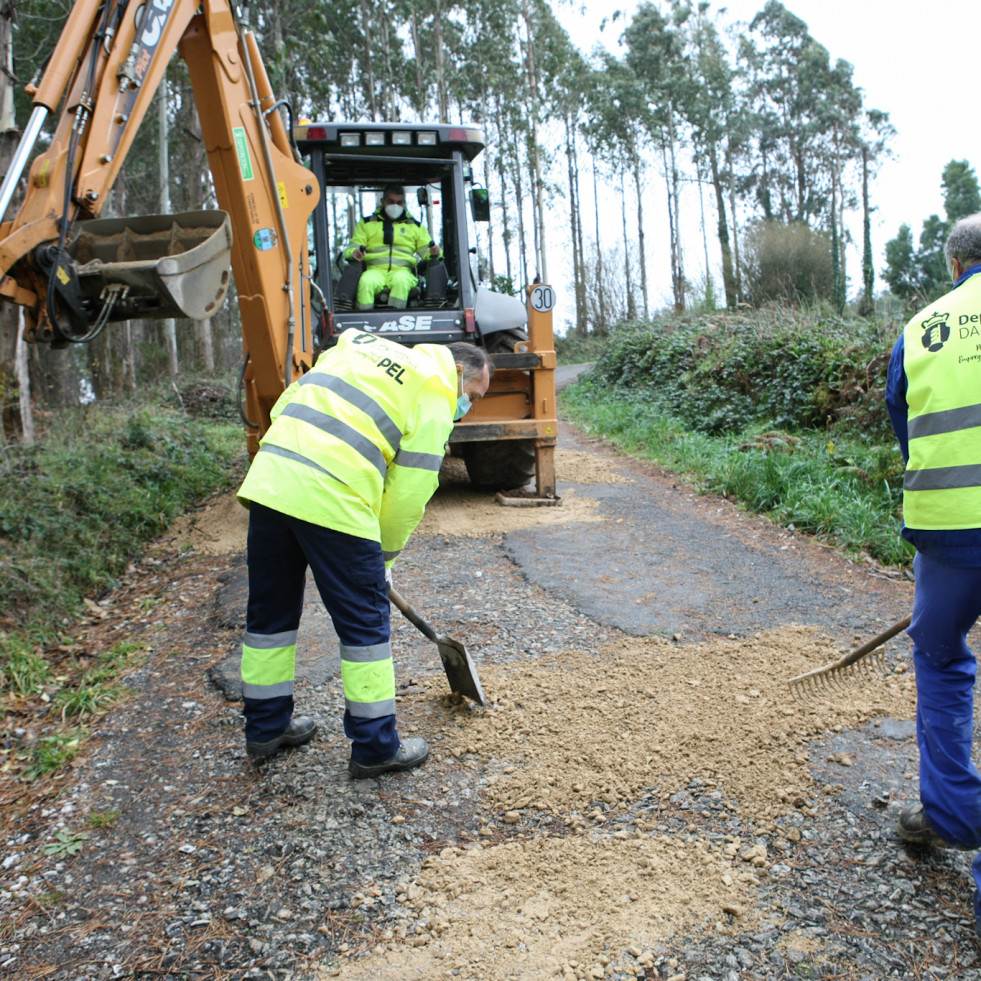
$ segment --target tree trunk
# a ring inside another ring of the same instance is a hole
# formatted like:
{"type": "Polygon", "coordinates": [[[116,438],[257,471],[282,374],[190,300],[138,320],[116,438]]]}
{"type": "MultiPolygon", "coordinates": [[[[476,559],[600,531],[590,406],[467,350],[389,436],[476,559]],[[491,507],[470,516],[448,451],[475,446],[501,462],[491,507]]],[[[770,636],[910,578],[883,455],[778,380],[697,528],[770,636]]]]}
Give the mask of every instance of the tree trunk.
{"type": "Polygon", "coordinates": [[[872,254],[870,208],[869,203],[869,149],[863,145],[862,152],[862,185],[863,219],[863,290],[858,310],[859,315],[865,317],[871,317],[874,312],[874,267],[872,254]]]}
{"type": "Polygon", "coordinates": [[[718,236],[721,252],[724,289],[727,309],[732,310],[736,308],[738,292],[733,267],[732,252],[730,246],[729,233],[725,205],[723,182],[719,171],[717,151],[715,145],[711,144],[709,148],[709,159],[712,183],[715,193],[718,216],[718,236]]]}
{"type": "Polygon", "coordinates": [[[596,273],[598,317],[593,326],[594,332],[605,334],[609,328],[606,306],[606,289],[603,260],[604,252],[604,244],[601,237],[596,161],[594,156],[593,177],[594,213],[597,268],[596,273]]]}
{"type": "Polygon", "coordinates": [[[641,163],[639,155],[634,147],[632,158],[632,169],[634,178],[637,212],[638,247],[640,266],[641,289],[643,301],[643,315],[645,320],[649,320],[649,305],[646,269],[646,243],[642,197],[641,170],[641,163]]]}
{"type": "Polygon", "coordinates": [[[17,315],[16,371],[21,429],[21,437],[24,444],[30,446],[34,444],[35,437],[27,347],[27,343],[24,338],[24,332],[25,328],[23,307],[16,307],[17,315]]]}
{"type": "Polygon", "coordinates": [[[536,113],[539,102],[537,72],[534,55],[534,33],[527,0],[523,1],[523,11],[527,35],[526,56],[526,68],[528,81],[529,107],[528,117],[530,126],[529,141],[529,163],[532,185],[532,195],[533,213],[536,217],[534,232],[537,272],[540,281],[548,282],[545,234],[544,203],[544,189],[541,166],[536,113]]]}
{"type": "Polygon", "coordinates": [[[676,154],[676,136],[674,128],[674,111],[669,115],[668,134],[668,147],[670,155],[670,188],[674,228],[673,239],[672,273],[674,308],[677,313],[685,310],[685,289],[686,285],[680,229],[680,176],[678,170],[676,154]]]}
{"type": "Polygon", "coordinates": [[[623,233],[623,240],[625,259],[625,272],[627,316],[628,320],[633,321],[637,318],[631,270],[632,268],[626,211],[626,199],[624,175],[624,168],[621,162],[619,170],[621,213],[623,233]]]}
{"type": "MultiPolygon", "coordinates": [[[[494,282],[496,277],[494,261],[494,223],[493,220],[487,223],[487,240],[488,270],[491,282],[494,282]]],[[[490,177],[491,175],[491,165],[490,160],[491,154],[485,151],[483,155],[484,183],[485,187],[489,189],[491,185],[490,177]]]]}
{"type": "Polygon", "coordinates": [[[733,168],[733,157],[731,140],[727,140],[726,155],[726,169],[728,177],[728,183],[730,214],[732,218],[732,242],[733,276],[736,304],[742,299],[741,270],[739,248],[738,217],[733,168]]]}
{"type": "Polygon", "coordinates": [[[197,361],[197,367],[212,376],[215,371],[215,360],[211,317],[206,319],[193,322],[195,341],[195,349],[197,361]]]}
{"type": "Polygon", "coordinates": [[[436,0],[436,6],[434,24],[434,42],[436,65],[436,75],[439,121],[443,123],[449,123],[448,110],[449,102],[444,60],[444,49],[442,37],[442,0],[436,0]]]}
{"type": "Polygon", "coordinates": [[[420,118],[425,117],[428,102],[423,74],[424,54],[420,40],[417,23],[416,10],[412,9],[410,16],[410,26],[415,56],[413,62],[415,70],[416,88],[412,101],[420,118]]]}
{"type": "Polygon", "coordinates": [[[678,257],[680,250],[678,238],[677,217],[675,211],[675,199],[672,187],[671,168],[669,162],[667,147],[662,145],[662,160],[664,168],[669,226],[670,258],[672,289],[675,310],[684,310],[683,297],[681,307],[678,306],[679,266],[678,257]]]}
{"type": "Polygon", "coordinates": [[[369,9],[369,0],[360,0],[361,28],[364,43],[362,55],[362,70],[364,82],[368,89],[369,104],[371,120],[377,122],[379,117],[375,88],[375,82],[373,61],[370,40],[373,35],[372,13],[369,9]]]}
{"type": "Polygon", "coordinates": [[[575,332],[581,337],[587,333],[585,306],[585,285],[583,260],[581,245],[580,219],[578,193],[578,177],[576,169],[574,146],[575,134],[567,114],[564,121],[565,130],[570,219],[570,235],[572,247],[572,256],[575,309],[575,332]]]}

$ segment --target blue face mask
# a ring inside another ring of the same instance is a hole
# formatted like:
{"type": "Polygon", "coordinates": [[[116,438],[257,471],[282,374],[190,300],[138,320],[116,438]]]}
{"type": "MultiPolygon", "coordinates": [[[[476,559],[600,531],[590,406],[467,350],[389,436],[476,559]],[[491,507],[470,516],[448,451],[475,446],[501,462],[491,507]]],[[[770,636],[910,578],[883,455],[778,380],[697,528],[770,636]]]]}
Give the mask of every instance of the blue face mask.
{"type": "Polygon", "coordinates": [[[463,393],[458,399],[456,411],[454,417],[454,421],[458,421],[471,410],[472,404],[470,397],[467,393],[463,393]]]}

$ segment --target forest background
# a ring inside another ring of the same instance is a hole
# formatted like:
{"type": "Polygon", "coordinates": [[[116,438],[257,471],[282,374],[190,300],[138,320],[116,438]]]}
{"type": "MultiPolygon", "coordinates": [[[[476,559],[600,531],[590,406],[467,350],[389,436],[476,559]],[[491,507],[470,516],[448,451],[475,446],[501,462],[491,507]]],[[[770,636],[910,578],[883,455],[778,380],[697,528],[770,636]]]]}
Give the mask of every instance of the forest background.
{"type": "MultiPolygon", "coordinates": [[[[480,274],[485,281],[510,292],[538,277],[554,282],[564,299],[556,322],[562,333],[603,336],[618,322],[649,318],[661,310],[734,308],[777,300],[798,304],[827,299],[839,313],[851,299],[867,317],[879,292],[878,271],[908,303],[936,291],[936,255],[950,215],[926,216],[922,242],[907,225],[881,270],[882,244],[871,243],[876,173],[889,159],[895,134],[886,109],[867,105],[850,63],[833,57],[800,17],[776,0],[770,0],[745,21],[707,3],[640,3],[628,13],[611,11],[601,34],[614,42],[582,50],[585,8],[536,0],[482,2],[357,0],[316,4],[248,3],[242,17],[256,32],[276,91],[291,103],[295,117],[475,123],[484,129],[489,147],[477,162],[478,177],[491,190],[492,220],[482,236],[480,274]]],[[[170,325],[133,323],[80,350],[65,353],[31,350],[34,397],[71,403],[79,397],[102,397],[180,371],[222,372],[242,357],[234,301],[211,321],[170,325]]],[[[185,67],[176,57],[159,96],[165,127],[145,122],[106,214],[154,213],[165,199],[174,211],[215,206],[185,67]],[[176,166],[161,187],[161,138],[176,166]]],[[[70,4],[65,0],[35,0],[5,7],[11,69],[3,84],[4,138],[10,146],[29,110],[23,90],[53,44],[70,4]]],[[[972,177],[968,161],[954,161],[944,185],[972,177]]],[[[10,325],[0,336],[0,365],[11,365],[10,325]]]]}

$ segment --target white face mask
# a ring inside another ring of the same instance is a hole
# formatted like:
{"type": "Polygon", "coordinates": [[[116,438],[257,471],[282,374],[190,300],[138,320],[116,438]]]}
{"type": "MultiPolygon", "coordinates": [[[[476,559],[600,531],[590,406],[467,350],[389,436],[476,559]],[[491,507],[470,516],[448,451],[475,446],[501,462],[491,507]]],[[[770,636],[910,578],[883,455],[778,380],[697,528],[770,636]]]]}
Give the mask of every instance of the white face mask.
{"type": "Polygon", "coordinates": [[[385,206],[384,210],[387,216],[392,220],[396,220],[402,216],[404,212],[404,208],[402,205],[390,204],[385,206]]]}

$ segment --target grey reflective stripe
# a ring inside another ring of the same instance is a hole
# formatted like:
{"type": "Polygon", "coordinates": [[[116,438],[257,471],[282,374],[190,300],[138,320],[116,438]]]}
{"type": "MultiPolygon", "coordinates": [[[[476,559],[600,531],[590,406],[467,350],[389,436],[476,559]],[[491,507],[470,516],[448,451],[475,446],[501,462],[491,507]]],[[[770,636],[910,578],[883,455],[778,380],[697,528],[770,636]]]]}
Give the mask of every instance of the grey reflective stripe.
{"type": "Polygon", "coordinates": [[[376,719],[387,716],[396,714],[396,704],[395,699],[385,700],[377,702],[366,703],[356,702],[346,699],[345,704],[347,709],[354,718],[376,719]]]}
{"type": "Polygon", "coordinates": [[[403,467],[428,470],[438,472],[441,467],[444,457],[440,455],[400,450],[396,455],[393,463],[403,467]]]}
{"type": "Polygon", "coordinates": [[[981,464],[966,465],[907,471],[904,477],[904,491],[922,491],[981,487],[981,464]]]}
{"type": "Polygon", "coordinates": [[[925,414],[910,419],[908,425],[908,435],[910,439],[942,434],[966,429],[981,426],[981,403],[968,406],[925,414]]]}
{"type": "Polygon", "coordinates": [[[417,262],[413,253],[393,248],[391,252],[387,246],[382,248],[370,250],[366,253],[365,262],[367,267],[386,265],[391,267],[395,266],[413,268],[417,262]]]}
{"type": "Polygon", "coordinates": [[[313,384],[335,393],[368,415],[376,425],[391,447],[393,451],[397,451],[403,435],[399,428],[387,413],[371,396],[336,376],[310,372],[301,379],[300,384],[313,384]]]}
{"type": "Polygon", "coordinates": [[[387,562],[396,558],[400,555],[401,549],[395,551],[384,551],[383,549],[382,555],[385,562],[387,562]]]}
{"type": "Polygon", "coordinates": [[[335,475],[307,457],[293,451],[271,444],[260,445],[259,452],[263,452],[280,456],[310,467],[330,477],[335,480],[339,480],[335,475]]]}
{"type": "Polygon", "coordinates": [[[295,646],[297,637],[297,630],[292,630],[267,635],[245,632],[243,640],[244,645],[257,650],[267,650],[295,646]]]}
{"type": "Polygon", "coordinates": [[[391,643],[378,644],[359,647],[353,647],[342,644],[340,646],[340,654],[341,660],[356,663],[363,663],[378,662],[392,659],[391,643]]]}
{"type": "Polygon", "coordinates": [[[378,470],[383,478],[387,471],[387,465],[383,455],[376,445],[348,424],[337,418],[307,406],[290,403],[283,410],[281,414],[307,423],[324,432],[336,437],[356,451],[378,470]]]}
{"type": "Polygon", "coordinates": [[[293,694],[294,690],[294,684],[293,680],[270,685],[262,685],[243,683],[242,688],[243,696],[254,699],[267,699],[285,696],[293,694]]]}

